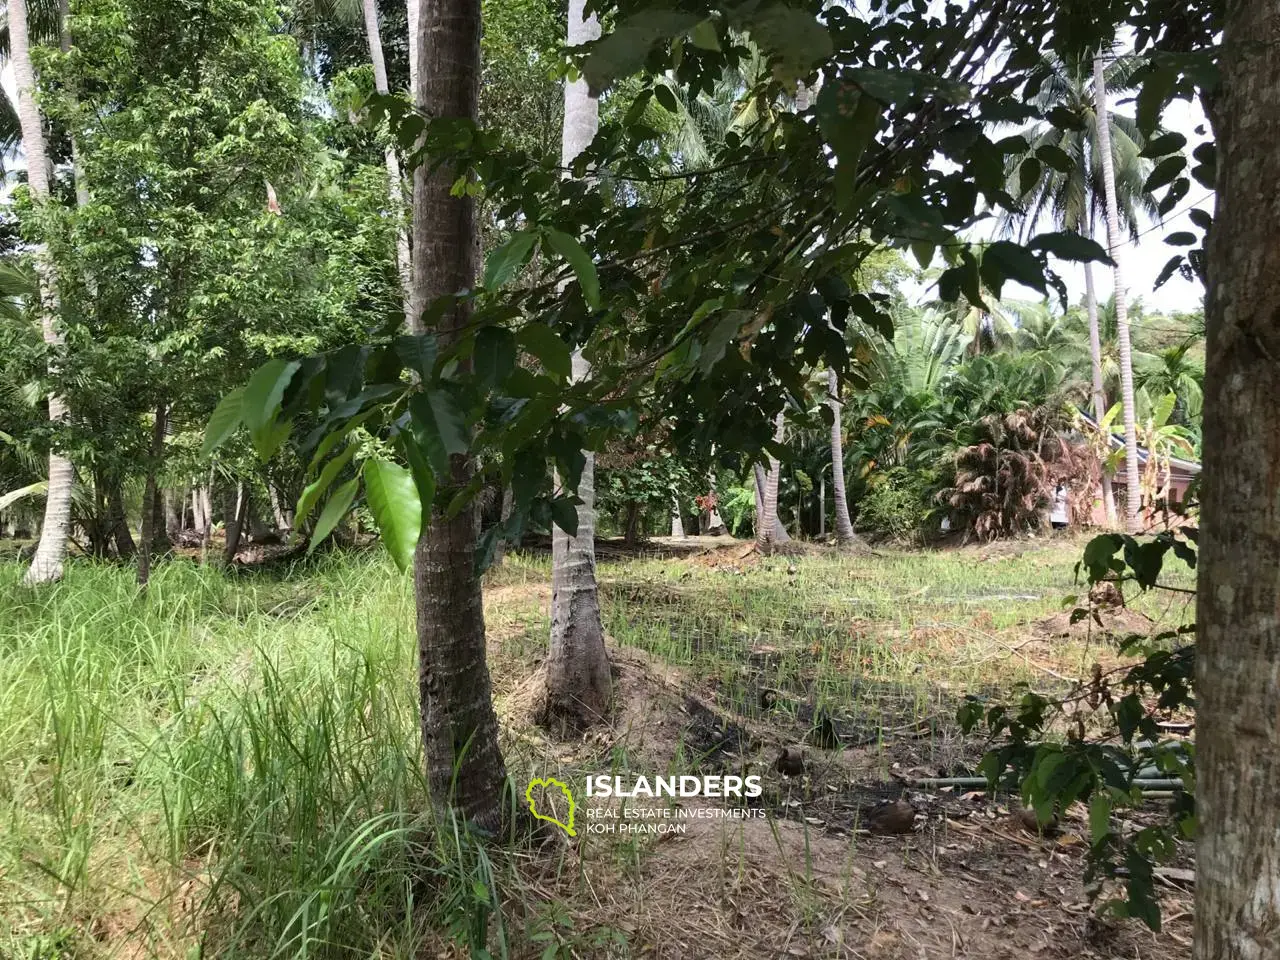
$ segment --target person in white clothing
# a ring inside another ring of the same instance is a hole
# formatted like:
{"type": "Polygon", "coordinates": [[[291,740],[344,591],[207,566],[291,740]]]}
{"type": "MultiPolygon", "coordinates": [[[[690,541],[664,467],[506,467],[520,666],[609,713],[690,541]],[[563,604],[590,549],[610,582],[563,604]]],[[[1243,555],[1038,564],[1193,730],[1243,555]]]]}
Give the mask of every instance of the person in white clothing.
{"type": "Polygon", "coordinates": [[[1050,517],[1051,525],[1054,530],[1062,530],[1068,527],[1070,519],[1068,501],[1068,491],[1065,484],[1059,481],[1054,492],[1050,517]]]}

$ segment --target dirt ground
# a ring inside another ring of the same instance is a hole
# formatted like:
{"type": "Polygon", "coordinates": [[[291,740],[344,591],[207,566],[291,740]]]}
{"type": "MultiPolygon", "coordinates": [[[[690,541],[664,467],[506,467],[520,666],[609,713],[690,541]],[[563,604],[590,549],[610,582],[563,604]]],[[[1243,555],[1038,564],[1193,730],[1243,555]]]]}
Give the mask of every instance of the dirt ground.
{"type": "MultiPolygon", "coordinates": [[[[763,820],[693,820],[683,835],[660,835],[622,849],[620,837],[561,838],[564,856],[551,875],[544,865],[529,876],[533,886],[566,906],[581,928],[607,924],[624,936],[627,947],[577,948],[573,955],[654,957],[674,960],[795,957],[900,960],[928,958],[1177,958],[1190,956],[1192,892],[1171,880],[1162,892],[1163,932],[1157,936],[1134,920],[1102,919],[1082,886],[1088,826],[1083,808],[1070,811],[1053,837],[1030,831],[1007,803],[956,788],[914,789],[908,780],[955,773],[982,751],[956,738],[949,770],[921,765],[920,733],[936,718],[906,718],[892,743],[823,747],[801,742],[796,719],[764,710],[749,718],[717,705],[716,691],[633,649],[614,650],[619,712],[611,728],[574,743],[536,742],[534,766],[557,764],[557,774],[581,783],[585,770],[608,769],[607,758],[625,753],[629,769],[668,771],[694,755],[701,771],[757,773],[764,779],[763,820]],[[885,836],[863,828],[878,804],[903,799],[915,810],[908,832],[885,836]],[[785,777],[775,766],[783,747],[800,753],[804,771],[785,777]]],[[[513,688],[501,705],[512,721],[530,708],[530,682],[513,688]]],[[[940,730],[931,730],[933,757],[940,730]]]]}

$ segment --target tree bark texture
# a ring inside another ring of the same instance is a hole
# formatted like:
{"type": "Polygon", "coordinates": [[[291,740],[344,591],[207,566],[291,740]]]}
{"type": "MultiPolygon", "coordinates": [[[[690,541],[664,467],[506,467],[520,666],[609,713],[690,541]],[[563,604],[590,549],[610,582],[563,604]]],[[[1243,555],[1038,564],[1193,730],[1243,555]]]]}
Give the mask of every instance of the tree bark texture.
{"type": "Polygon", "coordinates": [[[1271,40],[1280,30],[1280,0],[1246,3],[1233,0],[1225,5],[1221,86],[1214,112],[1217,143],[1216,213],[1207,240],[1207,274],[1202,517],[1199,537],[1196,756],[1198,829],[1196,864],[1194,957],[1198,960],[1260,960],[1280,956],[1280,652],[1280,334],[1280,202],[1276,193],[1280,178],[1280,65],[1271,40]]]}
{"type": "MultiPolygon", "coordinates": [[[[778,531],[782,526],[778,513],[778,494],[780,475],[780,462],[771,454],[767,454],[768,467],[764,475],[764,482],[761,497],[760,522],[757,527],[757,544],[763,552],[771,552],[775,544],[782,541],[778,531]]],[[[776,415],[774,437],[775,442],[781,443],[786,428],[783,415],[781,411],[776,415]]]]}
{"type": "MultiPolygon", "coordinates": [[[[831,441],[835,522],[837,541],[841,546],[850,546],[859,542],[852,525],[847,499],[842,439],[842,406],[840,399],[838,378],[835,370],[829,369],[828,376],[829,402],[833,416],[831,431],[831,441]]],[[[825,516],[825,503],[822,508],[825,516]]]]}
{"type": "MultiPolygon", "coordinates": [[[[1085,299],[1089,328],[1092,374],[1092,404],[1094,419],[1100,424],[1107,413],[1107,408],[1103,378],[1098,306],[1091,263],[1087,261],[1084,265],[1085,287],[1085,299]]],[[[1107,526],[1111,529],[1117,529],[1117,514],[1111,478],[1104,468],[1101,475],[1101,487],[1107,526]]],[[[1092,215],[1085,219],[1087,235],[1092,237],[1092,215]]]]}
{"type": "MultiPolygon", "coordinates": [[[[421,722],[426,771],[434,802],[489,831],[502,825],[505,774],[486,658],[481,583],[474,564],[479,517],[477,508],[464,509],[449,519],[442,508],[470,480],[474,467],[468,456],[452,456],[449,477],[439,478],[436,502],[424,506],[424,529],[416,550],[414,577],[417,612],[421,722]]],[[[414,172],[413,263],[413,314],[416,328],[427,302],[474,287],[478,249],[474,199],[450,195],[456,172],[443,166],[429,173],[428,163],[414,172]]],[[[481,13],[479,0],[426,0],[419,11],[416,35],[417,81],[414,88],[415,108],[434,117],[476,119],[478,97],[481,13]]],[[[470,306],[464,300],[443,316],[436,334],[446,345],[469,320],[470,306]]]]}
{"type": "Polygon", "coordinates": [[[152,433],[150,459],[147,468],[143,500],[143,509],[139,540],[142,547],[138,553],[137,584],[144,590],[148,587],[157,535],[164,536],[162,509],[157,509],[159,498],[157,476],[163,455],[166,429],[166,410],[163,405],[156,409],[152,433]]]}
{"type": "MultiPolygon", "coordinates": [[[[10,57],[17,94],[17,108],[27,165],[28,187],[34,204],[38,206],[48,200],[50,191],[50,166],[39,107],[35,99],[35,76],[30,53],[27,0],[9,0],[10,57]]],[[[61,579],[70,535],[72,493],[76,476],[73,463],[55,450],[50,451],[44,517],[37,548],[23,581],[31,586],[61,579]]],[[[40,244],[34,252],[40,291],[42,336],[51,353],[50,374],[56,373],[56,354],[64,342],[57,324],[59,304],[56,273],[44,247],[40,244]]],[[[54,392],[48,398],[50,421],[60,423],[68,418],[66,402],[54,392]]]]}

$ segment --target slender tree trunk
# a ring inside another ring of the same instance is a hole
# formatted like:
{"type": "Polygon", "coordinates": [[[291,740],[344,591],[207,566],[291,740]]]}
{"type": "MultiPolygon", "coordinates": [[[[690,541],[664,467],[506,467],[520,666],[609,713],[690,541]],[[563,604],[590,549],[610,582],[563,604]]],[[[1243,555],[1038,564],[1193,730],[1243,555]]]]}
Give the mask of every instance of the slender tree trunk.
{"type": "Polygon", "coordinates": [[[150,460],[147,466],[143,503],[143,517],[139,536],[141,547],[138,556],[137,582],[144,591],[149,583],[153,554],[161,513],[156,507],[158,496],[157,476],[163,455],[166,429],[166,408],[162,405],[156,409],[151,441],[150,460]]]}
{"type": "Polygon", "coordinates": [[[836,373],[833,369],[828,371],[829,402],[833,416],[831,431],[832,466],[833,474],[833,491],[835,503],[835,521],[837,541],[841,546],[849,546],[860,543],[860,539],[854,532],[850,516],[847,499],[842,439],[842,405],[839,398],[839,385],[836,373]]]}
{"type": "MultiPolygon", "coordinates": [[[[27,165],[29,190],[34,204],[39,205],[48,201],[50,190],[50,167],[39,108],[35,100],[35,75],[31,59],[26,0],[10,0],[8,7],[10,54],[17,94],[17,108],[27,165]]],[[[61,579],[70,535],[72,493],[76,472],[71,461],[55,451],[50,451],[44,519],[37,548],[24,580],[29,586],[61,579]]],[[[56,272],[44,246],[40,243],[34,252],[40,288],[42,336],[50,351],[50,374],[56,374],[56,355],[63,345],[63,337],[56,323],[59,306],[56,272]]],[[[65,401],[54,392],[48,398],[50,420],[56,424],[66,421],[69,413],[65,401]]]]}
{"type": "Polygon", "coordinates": [[[825,540],[826,536],[826,486],[825,471],[819,475],[818,506],[818,534],[819,540],[825,540]]]}
{"type": "MultiPolygon", "coordinates": [[[[475,466],[469,456],[453,455],[450,476],[439,478],[436,501],[423,509],[425,528],[417,546],[414,577],[417,604],[422,738],[427,776],[435,804],[452,807],[463,818],[491,831],[503,822],[506,773],[500,750],[486,654],[481,582],[474,564],[479,517],[477,508],[463,509],[450,519],[442,506],[470,481],[475,466]]],[[[414,171],[413,314],[417,327],[424,305],[441,296],[474,288],[478,253],[474,198],[453,196],[450,189],[457,172],[444,166],[431,172],[425,163],[414,171]]],[[[434,0],[421,9],[416,31],[418,67],[414,106],[434,117],[474,121],[477,116],[481,16],[479,0],[434,0]]],[[[470,302],[462,300],[442,317],[436,332],[446,346],[470,318],[470,302]]]]}
{"type": "MultiPolygon", "coordinates": [[[[778,494],[780,475],[780,462],[771,454],[767,454],[768,468],[764,476],[764,482],[761,498],[760,522],[757,529],[757,544],[764,553],[771,552],[775,544],[782,541],[778,531],[782,526],[778,513],[778,494]]],[[[780,410],[775,420],[774,441],[780,444],[785,434],[785,426],[783,414],[780,410]]]]}
{"type": "MultiPolygon", "coordinates": [[[[567,724],[579,729],[606,716],[611,696],[611,676],[600,617],[595,567],[594,453],[584,450],[585,463],[576,494],[579,500],[577,534],[572,537],[554,526],[550,648],[546,665],[547,695],[545,720],[567,724]]],[[[562,141],[562,164],[567,167],[590,143],[598,130],[598,102],[590,93],[584,78],[565,81],[562,141]]],[[[571,47],[599,38],[601,31],[595,16],[586,17],[583,0],[569,0],[567,42],[571,47]]],[[[589,366],[579,349],[573,354],[573,379],[578,382],[589,376],[589,366]]],[[[628,522],[627,538],[634,536],[633,524],[628,522]]]]}
{"type": "MultiPolygon", "coordinates": [[[[397,267],[401,283],[406,329],[413,328],[412,301],[411,262],[409,235],[404,219],[405,212],[400,162],[394,144],[386,146],[385,161],[388,179],[388,200],[391,214],[397,222],[397,267]]],[[[375,88],[379,94],[385,95],[389,94],[389,84],[380,34],[379,16],[377,0],[362,0],[362,4],[367,38],[375,79],[375,88]]],[[[410,24],[410,37],[414,24],[410,24]]],[[[417,53],[411,48],[411,56],[417,53]]]]}
{"type": "MultiPolygon", "coordinates": [[[[768,476],[764,467],[757,463],[753,465],[753,473],[755,481],[755,512],[757,536],[757,542],[759,539],[759,531],[763,530],[764,519],[763,515],[765,494],[768,476]]],[[[781,520],[775,515],[773,527],[773,537],[776,542],[786,542],[790,540],[790,536],[781,520]]]]}
{"type": "Polygon", "coordinates": [[[224,499],[225,537],[224,562],[232,566],[239,551],[246,516],[248,512],[249,490],[243,483],[237,483],[233,493],[230,486],[224,499]]]}
{"type": "MultiPolygon", "coordinates": [[[[564,724],[574,729],[580,729],[607,716],[612,691],[611,675],[599,610],[594,543],[596,519],[594,504],[594,454],[585,450],[585,463],[576,496],[583,502],[577,508],[578,530],[572,538],[557,526],[553,530],[553,554],[550,646],[546,666],[546,722],[564,724]]],[[[574,377],[579,379],[587,375],[587,365],[579,350],[574,356],[574,377]]],[[[629,512],[627,538],[635,535],[629,512]]]]}
{"type": "Polygon", "coordinates": [[[419,86],[420,65],[419,60],[419,46],[421,7],[422,0],[406,0],[406,7],[408,42],[408,65],[411,96],[415,97],[419,86]]]}
{"type": "MultiPolygon", "coordinates": [[[[502,490],[499,522],[504,528],[512,514],[514,506],[514,499],[513,488],[507,483],[502,490]]],[[[504,532],[498,539],[495,547],[492,566],[496,567],[503,562],[508,545],[508,539],[504,532]]]]}
{"type": "Polygon", "coordinates": [[[171,544],[177,543],[181,536],[183,528],[183,520],[185,501],[185,492],[180,488],[168,488],[163,491],[164,515],[164,528],[167,541],[171,544]]]}
{"type": "Polygon", "coordinates": [[[1195,960],[1259,960],[1280,956],[1280,693],[1280,440],[1280,246],[1275,240],[1280,224],[1274,193],[1280,178],[1280,138],[1276,124],[1276,104],[1280,99],[1280,62],[1267,42],[1280,18],[1280,0],[1226,4],[1219,92],[1211,113],[1217,145],[1216,210],[1206,243],[1206,373],[1204,383],[1204,483],[1199,541],[1197,633],[1196,810],[1195,960]]]}
{"type": "Polygon", "coordinates": [[[1132,533],[1140,529],[1141,491],[1138,455],[1130,331],[1127,313],[1126,290],[1121,263],[1121,240],[1104,73],[1105,59],[1099,54],[1093,63],[1098,144],[1103,175],[1106,210],[1106,222],[1109,253],[1114,263],[1115,300],[1117,319],[1122,402],[1125,436],[1126,515],[1125,526],[1132,533]]]}
{"type": "MultiPolygon", "coordinates": [[[[1098,306],[1091,263],[1086,261],[1084,265],[1086,310],[1088,318],[1092,372],[1092,403],[1094,419],[1100,424],[1105,416],[1107,408],[1103,378],[1098,306]]],[[[1107,526],[1112,530],[1118,526],[1111,478],[1104,468],[1101,477],[1101,487],[1107,526]]],[[[1092,238],[1093,217],[1090,211],[1084,222],[1086,236],[1092,238]]]]}

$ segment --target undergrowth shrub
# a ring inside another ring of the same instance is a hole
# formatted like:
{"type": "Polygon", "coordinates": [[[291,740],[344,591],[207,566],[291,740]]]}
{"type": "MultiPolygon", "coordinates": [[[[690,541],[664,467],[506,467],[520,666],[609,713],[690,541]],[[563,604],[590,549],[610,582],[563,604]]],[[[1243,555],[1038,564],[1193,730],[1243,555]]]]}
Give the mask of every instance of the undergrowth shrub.
{"type": "Polygon", "coordinates": [[[859,501],[856,529],[873,537],[915,544],[924,538],[930,514],[930,478],[924,474],[901,468],[893,468],[879,475],[869,483],[867,491],[859,501]]]}

